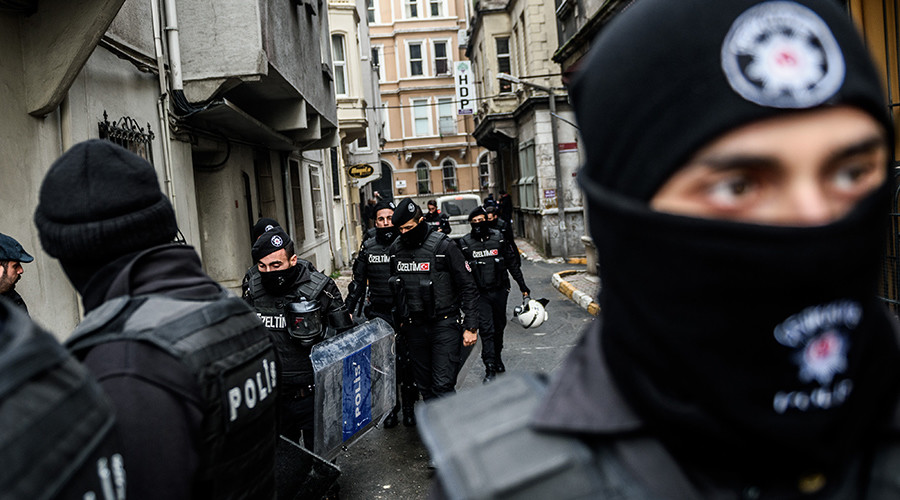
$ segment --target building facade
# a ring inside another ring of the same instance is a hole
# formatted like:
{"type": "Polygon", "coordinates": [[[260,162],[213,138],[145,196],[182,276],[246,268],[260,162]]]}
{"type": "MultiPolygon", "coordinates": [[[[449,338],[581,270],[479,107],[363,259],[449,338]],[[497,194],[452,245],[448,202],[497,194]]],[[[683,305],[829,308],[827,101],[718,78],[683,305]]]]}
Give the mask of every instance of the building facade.
{"type": "Polygon", "coordinates": [[[458,69],[453,64],[466,60],[460,38],[467,30],[467,2],[463,0],[371,0],[367,14],[370,25],[372,59],[378,69],[380,87],[384,145],[380,157],[381,177],[370,186],[383,197],[411,197],[423,206],[427,200],[444,194],[474,193],[484,197],[491,188],[487,151],[477,145],[470,135],[475,127],[472,115],[459,115],[454,76],[458,69]]]}
{"type": "Polygon", "coordinates": [[[579,165],[577,129],[573,125],[574,119],[561,78],[559,66],[550,60],[558,45],[554,4],[534,0],[489,0],[477,2],[470,29],[466,52],[473,62],[480,106],[473,134],[478,143],[490,150],[495,184],[513,197],[515,233],[529,240],[546,255],[567,257],[585,254],[581,239],[585,228],[581,194],[573,177],[579,165]]]}
{"type": "Polygon", "coordinates": [[[40,184],[52,161],[77,142],[97,137],[114,141],[146,158],[156,168],[161,186],[173,204],[183,238],[200,252],[207,273],[228,288],[238,292],[244,272],[250,265],[250,227],[260,215],[277,218],[296,241],[297,253],[328,273],[333,269],[330,233],[335,227],[329,148],[338,146],[338,128],[326,4],[322,2],[261,2],[249,0],[133,0],[68,2],[27,0],[1,1],[0,6],[0,85],[0,108],[5,116],[0,126],[0,149],[5,159],[0,165],[0,197],[7,208],[0,213],[0,231],[17,238],[36,257],[17,287],[37,321],[62,337],[81,320],[80,301],[55,260],[43,253],[32,220],[40,184]]]}
{"type": "Polygon", "coordinates": [[[366,222],[362,217],[362,206],[374,196],[371,184],[381,178],[380,148],[383,143],[383,132],[380,113],[379,70],[373,59],[369,30],[368,9],[366,0],[330,0],[329,5],[329,20],[331,27],[331,43],[335,77],[335,88],[339,126],[340,148],[335,157],[338,167],[335,171],[335,190],[342,202],[334,204],[335,217],[343,220],[345,229],[336,236],[341,245],[341,261],[349,264],[361,243],[366,222]]]}

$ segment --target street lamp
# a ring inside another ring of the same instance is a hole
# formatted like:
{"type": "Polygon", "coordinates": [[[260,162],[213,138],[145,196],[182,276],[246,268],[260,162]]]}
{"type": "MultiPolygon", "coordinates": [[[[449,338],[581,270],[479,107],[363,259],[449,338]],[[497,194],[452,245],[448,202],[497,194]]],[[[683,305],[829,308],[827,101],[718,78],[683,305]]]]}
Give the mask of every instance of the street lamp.
{"type": "Polygon", "coordinates": [[[565,204],[561,169],[559,155],[559,148],[557,126],[557,118],[555,100],[555,96],[553,88],[529,82],[502,72],[497,75],[497,79],[528,86],[548,93],[549,106],[553,152],[554,169],[556,178],[556,195],[558,207],[558,225],[562,242],[562,255],[564,259],[568,259],[568,251],[565,216],[565,204]]]}

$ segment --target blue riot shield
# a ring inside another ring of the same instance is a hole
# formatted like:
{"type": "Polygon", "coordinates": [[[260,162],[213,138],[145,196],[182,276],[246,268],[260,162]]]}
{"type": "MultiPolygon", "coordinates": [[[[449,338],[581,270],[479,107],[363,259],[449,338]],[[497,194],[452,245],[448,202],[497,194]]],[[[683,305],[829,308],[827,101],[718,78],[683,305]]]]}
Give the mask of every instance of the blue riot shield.
{"type": "Polygon", "coordinates": [[[394,332],[388,323],[381,319],[374,319],[357,326],[335,337],[326,340],[314,346],[310,355],[315,375],[315,423],[314,452],[327,459],[335,458],[340,450],[361,437],[395,406],[396,394],[396,374],[394,332]]]}

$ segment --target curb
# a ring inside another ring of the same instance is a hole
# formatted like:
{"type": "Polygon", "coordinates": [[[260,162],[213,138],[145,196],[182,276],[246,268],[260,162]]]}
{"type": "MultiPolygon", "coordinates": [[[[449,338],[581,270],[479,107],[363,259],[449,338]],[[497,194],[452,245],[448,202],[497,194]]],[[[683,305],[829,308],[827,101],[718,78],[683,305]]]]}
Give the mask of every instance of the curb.
{"type": "Polygon", "coordinates": [[[554,287],[592,315],[597,316],[600,309],[598,304],[587,294],[577,289],[564,279],[565,276],[575,274],[579,271],[573,270],[559,272],[552,275],[551,282],[554,287]]]}

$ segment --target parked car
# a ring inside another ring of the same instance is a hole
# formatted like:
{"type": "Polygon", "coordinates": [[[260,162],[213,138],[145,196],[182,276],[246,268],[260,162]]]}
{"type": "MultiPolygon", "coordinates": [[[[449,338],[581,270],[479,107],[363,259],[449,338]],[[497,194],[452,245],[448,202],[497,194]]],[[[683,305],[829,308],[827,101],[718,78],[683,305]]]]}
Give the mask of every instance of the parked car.
{"type": "Polygon", "coordinates": [[[448,215],[451,228],[450,237],[455,239],[463,236],[470,231],[470,227],[468,223],[468,214],[482,203],[479,195],[475,194],[458,194],[441,196],[436,199],[438,208],[441,213],[448,215]]]}

